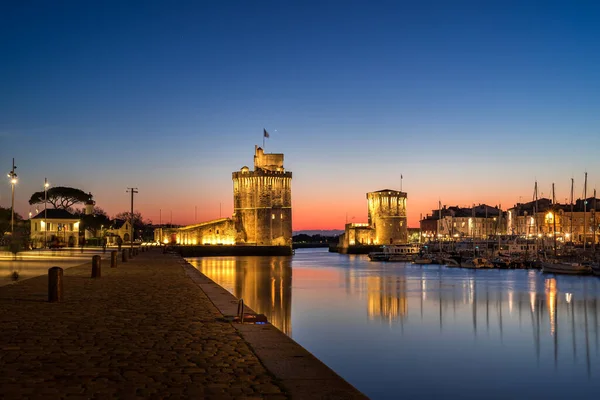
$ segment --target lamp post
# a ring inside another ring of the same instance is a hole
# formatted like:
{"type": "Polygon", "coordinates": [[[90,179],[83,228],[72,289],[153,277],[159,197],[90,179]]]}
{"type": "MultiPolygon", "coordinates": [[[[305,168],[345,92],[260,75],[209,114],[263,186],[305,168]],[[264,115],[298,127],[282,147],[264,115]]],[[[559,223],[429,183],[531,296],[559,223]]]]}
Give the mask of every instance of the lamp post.
{"type": "Polygon", "coordinates": [[[46,248],[47,244],[47,196],[47,192],[49,185],[47,181],[47,178],[45,178],[44,187],[44,248],[46,248]]]}
{"type": "Polygon", "coordinates": [[[12,164],[12,170],[8,173],[8,177],[10,178],[12,194],[11,207],[11,235],[14,235],[14,195],[15,185],[17,182],[17,175],[15,172],[16,167],[14,163],[14,159],[13,157],[12,164]]]}
{"type": "Polygon", "coordinates": [[[133,239],[134,233],[133,223],[134,215],[134,194],[138,193],[138,192],[137,188],[128,188],[127,191],[131,193],[131,204],[130,225],[130,247],[133,251],[133,247],[134,237],[133,239]]]}

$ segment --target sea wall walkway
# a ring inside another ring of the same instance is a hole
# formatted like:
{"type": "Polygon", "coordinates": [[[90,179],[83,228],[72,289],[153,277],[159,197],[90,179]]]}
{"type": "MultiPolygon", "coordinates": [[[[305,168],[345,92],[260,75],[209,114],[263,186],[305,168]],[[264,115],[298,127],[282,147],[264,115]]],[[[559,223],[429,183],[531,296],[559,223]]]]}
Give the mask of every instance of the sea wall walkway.
{"type": "Polygon", "coordinates": [[[115,268],[110,268],[110,262],[103,261],[101,278],[91,279],[91,263],[64,270],[64,301],[60,303],[47,303],[48,277],[42,276],[0,287],[0,386],[3,398],[147,398],[287,399],[348,399],[365,397],[309,353],[271,325],[262,325],[231,323],[224,316],[236,313],[237,299],[200,273],[179,257],[153,250],[141,254],[115,268]]]}

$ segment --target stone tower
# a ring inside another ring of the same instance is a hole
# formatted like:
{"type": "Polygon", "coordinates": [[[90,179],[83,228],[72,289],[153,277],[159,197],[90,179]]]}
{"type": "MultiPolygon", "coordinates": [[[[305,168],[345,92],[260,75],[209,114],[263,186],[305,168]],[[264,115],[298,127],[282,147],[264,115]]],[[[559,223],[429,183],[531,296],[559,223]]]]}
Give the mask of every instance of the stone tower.
{"type": "Polygon", "coordinates": [[[233,172],[232,177],[234,185],[234,212],[233,217],[237,233],[236,243],[263,245],[278,245],[291,246],[292,238],[291,172],[286,172],[283,166],[284,154],[265,154],[262,148],[255,146],[254,170],[250,171],[245,165],[239,172],[233,172]]]}
{"type": "Polygon", "coordinates": [[[407,193],[388,189],[367,193],[368,205],[368,220],[369,224],[375,231],[375,238],[374,243],[379,245],[392,244],[403,244],[408,242],[408,238],[406,206],[407,193]]]}

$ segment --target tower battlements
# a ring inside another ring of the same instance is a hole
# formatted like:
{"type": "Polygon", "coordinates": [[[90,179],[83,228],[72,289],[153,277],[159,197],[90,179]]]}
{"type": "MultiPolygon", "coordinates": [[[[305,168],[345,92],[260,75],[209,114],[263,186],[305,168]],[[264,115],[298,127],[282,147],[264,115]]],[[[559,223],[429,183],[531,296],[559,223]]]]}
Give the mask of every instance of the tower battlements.
{"type": "Polygon", "coordinates": [[[240,171],[233,172],[232,176],[234,187],[234,213],[233,217],[238,235],[236,242],[260,245],[282,245],[291,246],[292,237],[291,172],[286,172],[283,165],[284,154],[265,154],[262,148],[255,146],[254,168],[253,172],[246,166],[242,167],[240,171]]]}

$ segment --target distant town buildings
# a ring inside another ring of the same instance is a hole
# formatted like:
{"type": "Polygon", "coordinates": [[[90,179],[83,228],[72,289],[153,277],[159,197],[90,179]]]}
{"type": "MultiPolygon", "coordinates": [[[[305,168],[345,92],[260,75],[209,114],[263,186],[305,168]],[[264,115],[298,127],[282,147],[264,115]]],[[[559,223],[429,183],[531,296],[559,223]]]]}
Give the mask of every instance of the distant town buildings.
{"type": "Polygon", "coordinates": [[[583,243],[584,239],[587,243],[599,242],[600,222],[600,215],[596,212],[596,208],[600,203],[597,198],[577,199],[573,204],[552,203],[551,199],[541,198],[527,203],[518,203],[504,212],[498,207],[494,207],[483,204],[469,208],[443,206],[421,219],[420,224],[422,241],[436,240],[477,239],[489,238],[495,235],[514,235],[531,238],[536,237],[555,237],[560,241],[571,241],[583,243]]]}
{"type": "Polygon", "coordinates": [[[483,204],[469,208],[454,206],[449,207],[444,206],[437,210],[432,210],[432,214],[427,216],[420,221],[422,239],[427,240],[436,240],[440,239],[453,240],[465,238],[483,238],[491,235],[504,234],[506,230],[506,226],[504,222],[504,214],[499,208],[483,204]]]}
{"type": "Polygon", "coordinates": [[[155,230],[155,240],[164,243],[176,243],[182,245],[231,245],[238,244],[262,246],[291,246],[292,238],[291,172],[284,170],[284,154],[264,153],[263,149],[256,145],[254,159],[254,169],[250,170],[246,165],[238,171],[232,173],[234,204],[234,212],[232,218],[223,218],[178,228],[159,228],[155,230]]]}
{"type": "Polygon", "coordinates": [[[507,233],[528,237],[539,236],[553,237],[554,232],[559,240],[581,242],[599,242],[598,236],[600,225],[600,215],[596,211],[597,206],[600,206],[600,200],[593,198],[579,199],[572,204],[553,204],[550,199],[544,198],[524,204],[519,203],[507,211],[507,233]]]}

